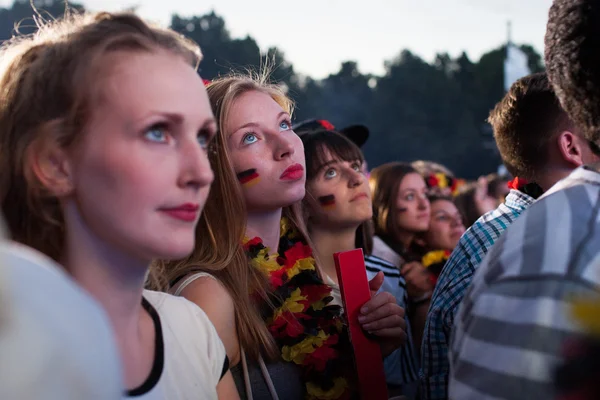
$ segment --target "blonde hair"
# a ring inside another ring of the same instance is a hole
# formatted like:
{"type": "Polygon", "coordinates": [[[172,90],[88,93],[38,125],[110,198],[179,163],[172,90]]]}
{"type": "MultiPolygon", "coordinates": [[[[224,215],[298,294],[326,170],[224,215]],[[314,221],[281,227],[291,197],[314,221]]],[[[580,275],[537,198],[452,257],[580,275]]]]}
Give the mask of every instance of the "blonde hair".
{"type": "Polygon", "coordinates": [[[31,160],[33,149],[51,141],[66,148],[72,146],[82,137],[94,108],[94,100],[102,88],[94,84],[110,66],[103,60],[110,54],[120,51],[135,52],[169,51],[196,67],[201,59],[200,48],[173,31],[152,26],[131,13],[113,14],[109,13],[77,14],[70,12],[61,20],[40,24],[39,29],[34,35],[17,37],[3,44],[0,50],[0,200],[7,225],[13,239],[36,249],[58,261],[63,251],[65,228],[63,215],[56,196],[38,179],[32,168],[31,160]]]}
{"type": "MultiPolygon", "coordinates": [[[[156,262],[152,269],[152,285],[161,290],[168,290],[170,282],[196,271],[207,271],[219,279],[227,289],[234,301],[237,332],[241,345],[251,359],[257,359],[260,354],[271,360],[278,358],[279,353],[274,341],[265,324],[254,301],[249,298],[250,294],[257,295],[269,306],[271,302],[269,298],[268,282],[264,274],[251,266],[242,245],[247,223],[246,218],[247,212],[241,187],[234,171],[227,147],[227,122],[232,105],[239,96],[250,91],[258,91],[268,94],[287,112],[291,114],[293,103],[280,88],[267,82],[267,76],[255,77],[232,75],[217,79],[209,84],[207,89],[213,112],[218,122],[219,130],[209,149],[209,160],[216,176],[196,232],[197,240],[195,248],[191,255],[183,260],[169,262],[165,261],[156,262]]],[[[307,238],[301,212],[301,203],[283,208],[283,215],[307,238]]]]}

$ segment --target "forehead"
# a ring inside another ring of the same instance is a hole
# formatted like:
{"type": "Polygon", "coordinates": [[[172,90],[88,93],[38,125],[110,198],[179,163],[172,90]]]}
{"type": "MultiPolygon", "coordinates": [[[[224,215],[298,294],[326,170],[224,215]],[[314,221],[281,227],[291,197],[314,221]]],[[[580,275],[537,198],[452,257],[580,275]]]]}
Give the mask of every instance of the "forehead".
{"type": "Polygon", "coordinates": [[[401,191],[413,189],[421,189],[426,187],[425,181],[419,174],[415,172],[416,173],[410,173],[404,176],[400,184],[399,189],[401,191]]]}
{"type": "Polygon", "coordinates": [[[269,94],[255,90],[251,90],[239,95],[233,102],[230,110],[228,114],[228,119],[227,123],[231,133],[235,132],[248,123],[257,124],[272,123],[281,113],[285,111],[269,94]]]}
{"type": "Polygon", "coordinates": [[[438,212],[442,212],[453,213],[458,212],[458,210],[454,203],[448,200],[443,199],[439,199],[432,202],[431,203],[431,210],[433,213],[438,212]]]}
{"type": "Polygon", "coordinates": [[[145,117],[154,112],[178,114],[191,117],[205,118],[211,114],[210,107],[203,82],[192,66],[185,62],[183,58],[164,51],[154,52],[116,52],[107,56],[104,62],[110,65],[105,74],[99,78],[99,93],[100,106],[111,107],[118,110],[132,119],[145,117]]]}

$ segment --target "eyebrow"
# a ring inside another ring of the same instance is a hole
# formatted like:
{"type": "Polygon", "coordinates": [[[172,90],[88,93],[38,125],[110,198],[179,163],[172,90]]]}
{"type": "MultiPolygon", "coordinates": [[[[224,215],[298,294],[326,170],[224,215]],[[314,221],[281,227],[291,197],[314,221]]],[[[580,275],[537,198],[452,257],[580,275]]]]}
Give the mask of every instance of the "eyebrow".
{"type": "MultiPolygon", "coordinates": [[[[249,122],[232,131],[232,133],[234,133],[240,131],[240,130],[252,127],[255,128],[259,126],[260,125],[256,122],[249,122]]],[[[277,115],[276,120],[279,120],[283,114],[289,116],[288,112],[282,111],[277,115]]]]}

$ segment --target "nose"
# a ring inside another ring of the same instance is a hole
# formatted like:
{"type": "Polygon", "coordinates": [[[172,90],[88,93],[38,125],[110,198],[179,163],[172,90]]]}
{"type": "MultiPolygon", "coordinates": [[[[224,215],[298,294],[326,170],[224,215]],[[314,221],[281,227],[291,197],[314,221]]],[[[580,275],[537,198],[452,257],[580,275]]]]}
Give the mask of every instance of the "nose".
{"type": "Polygon", "coordinates": [[[179,179],[179,187],[190,187],[197,190],[207,186],[211,185],[214,179],[214,174],[209,161],[207,150],[203,148],[195,141],[194,142],[182,147],[180,157],[181,167],[179,179]]]}
{"type": "Polygon", "coordinates": [[[279,133],[276,137],[274,153],[274,157],[276,161],[280,161],[290,157],[296,152],[293,141],[285,135],[279,133]]]}
{"type": "Polygon", "coordinates": [[[357,171],[352,168],[348,168],[347,173],[348,179],[348,183],[349,187],[357,187],[363,184],[365,180],[365,176],[362,170],[358,171],[357,171]]]}
{"type": "Polygon", "coordinates": [[[418,203],[419,209],[424,210],[428,209],[429,207],[429,201],[426,194],[422,194],[424,195],[418,197],[419,201],[418,203]]]}

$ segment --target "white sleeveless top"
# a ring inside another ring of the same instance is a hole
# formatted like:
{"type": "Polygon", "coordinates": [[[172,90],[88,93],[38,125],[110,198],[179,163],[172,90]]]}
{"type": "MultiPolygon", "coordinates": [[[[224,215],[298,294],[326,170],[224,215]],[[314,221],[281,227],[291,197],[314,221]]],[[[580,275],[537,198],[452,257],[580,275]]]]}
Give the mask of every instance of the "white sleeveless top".
{"type": "Polygon", "coordinates": [[[127,393],[127,397],[143,400],[194,400],[198,399],[217,400],[216,386],[229,368],[229,362],[226,356],[225,349],[213,325],[203,311],[193,303],[183,298],[164,293],[145,290],[142,295],[146,301],[143,305],[153,318],[157,331],[157,339],[161,339],[156,345],[154,366],[148,380],[141,386],[127,393]]]}

